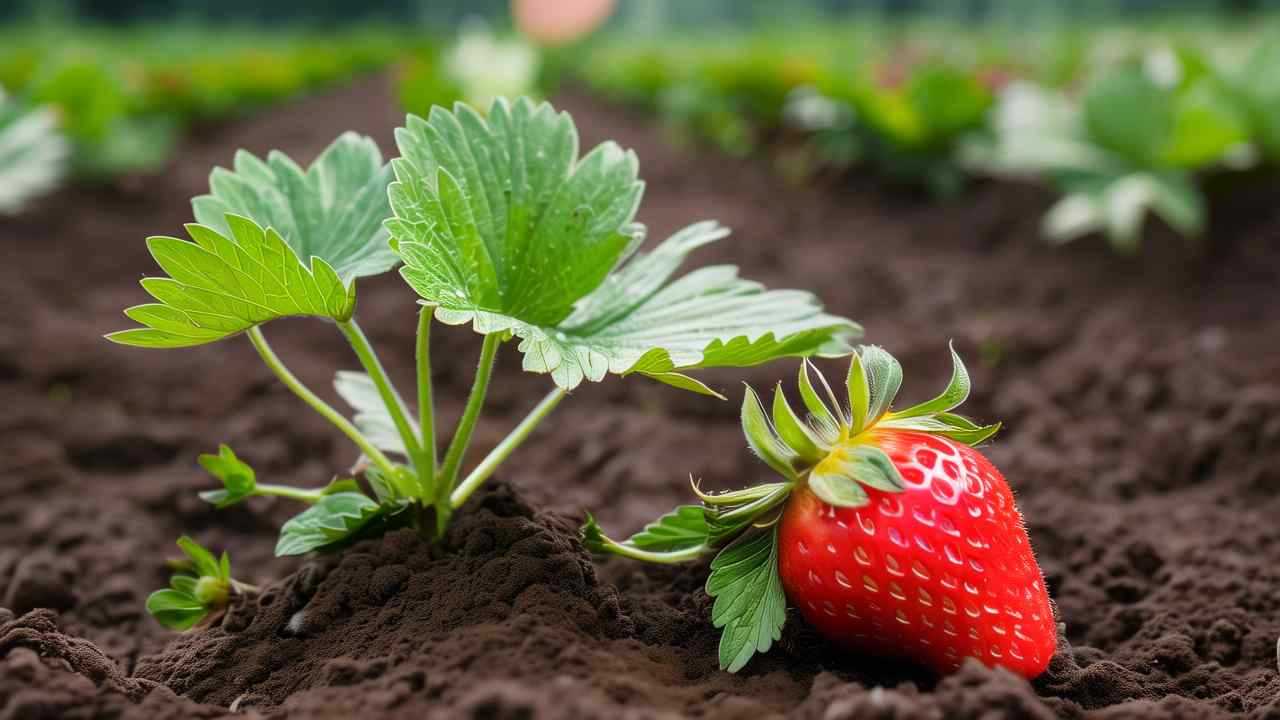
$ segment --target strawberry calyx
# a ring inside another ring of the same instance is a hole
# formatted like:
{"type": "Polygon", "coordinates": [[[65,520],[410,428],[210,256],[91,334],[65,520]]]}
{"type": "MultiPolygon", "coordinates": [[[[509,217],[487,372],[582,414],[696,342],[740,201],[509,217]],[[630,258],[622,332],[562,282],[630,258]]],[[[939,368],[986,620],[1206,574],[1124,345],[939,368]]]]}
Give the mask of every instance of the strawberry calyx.
{"type": "Polygon", "coordinates": [[[823,501],[837,507],[861,507],[870,501],[865,488],[901,493],[906,485],[878,441],[884,432],[913,431],[939,435],[967,445],[978,445],[999,431],[1000,424],[981,425],[953,412],[967,399],[971,386],[969,374],[953,345],[950,349],[953,363],[952,379],[939,396],[897,412],[891,408],[902,382],[902,367],[892,355],[878,346],[860,346],[852,356],[845,383],[846,401],[840,402],[824,375],[807,359],[801,363],[797,385],[806,413],[801,416],[790,404],[778,382],[769,413],[755,390],[747,386],[741,412],[743,430],[751,450],[782,477],[782,481],[721,493],[704,492],[691,477],[691,484],[702,505],[685,505],[649,524],[643,531],[622,542],[609,538],[590,515],[582,529],[583,542],[591,551],[620,555],[647,562],[680,563],[718,550],[751,527],[766,528],[776,523],[792,491],[805,486],[823,501]]]}
{"type": "Polygon", "coordinates": [[[897,412],[890,409],[902,382],[902,367],[892,355],[878,346],[863,346],[852,356],[846,380],[847,402],[841,403],[820,371],[806,360],[799,370],[798,388],[809,417],[804,421],[791,407],[778,383],[773,399],[771,419],[756,393],[748,388],[742,411],[743,429],[752,450],[774,470],[793,483],[804,484],[822,500],[836,507],[859,507],[869,502],[865,487],[888,492],[901,492],[905,486],[896,468],[877,442],[882,432],[912,431],[938,435],[968,445],[976,445],[996,434],[1001,424],[980,425],[952,411],[967,399],[972,385],[966,368],[952,345],[953,373],[948,385],[939,396],[897,412]],[[815,374],[820,384],[812,383],[815,374]]]}

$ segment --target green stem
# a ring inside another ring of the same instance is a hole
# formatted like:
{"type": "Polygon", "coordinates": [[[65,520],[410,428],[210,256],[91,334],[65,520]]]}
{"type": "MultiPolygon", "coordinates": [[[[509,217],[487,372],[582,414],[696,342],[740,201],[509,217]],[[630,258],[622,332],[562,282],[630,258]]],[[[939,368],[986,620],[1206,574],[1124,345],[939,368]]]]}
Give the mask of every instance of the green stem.
{"type": "Polygon", "coordinates": [[[247,330],[247,335],[264,362],[273,372],[291,391],[342,432],[381,470],[389,477],[396,477],[396,468],[386,456],[367,439],[349,420],[326,403],[299,381],[274,352],[263,335],[258,325],[247,330]]]}
{"type": "Polygon", "coordinates": [[[627,543],[620,543],[604,537],[598,550],[608,553],[646,562],[664,564],[677,564],[692,560],[714,551],[705,545],[700,545],[680,550],[660,552],[643,550],[627,543]]]}
{"type": "Polygon", "coordinates": [[[531,433],[568,393],[564,389],[558,388],[548,394],[499,445],[494,448],[452,493],[450,497],[450,506],[455,509],[461,506],[475,490],[483,484],[509,456],[513,452],[524,442],[531,433]]]}
{"type": "Polygon", "coordinates": [[[485,336],[473,386],[466,407],[446,453],[442,469],[438,477],[437,500],[445,500],[455,485],[459,469],[484,403],[496,358],[497,351],[502,341],[501,333],[493,333],[485,336]]]}
{"type": "Polygon", "coordinates": [[[415,430],[409,420],[403,400],[395,388],[364,333],[354,320],[337,322],[338,327],[351,345],[362,365],[373,382],[383,403],[388,411],[405,447],[411,463],[420,476],[425,472],[434,471],[431,466],[427,465],[415,430]]]}
{"type": "Polygon", "coordinates": [[[282,485],[257,483],[253,492],[254,496],[273,496],[286,498],[310,504],[314,504],[324,497],[324,492],[320,490],[310,490],[282,485]]]}
{"type": "Polygon", "coordinates": [[[416,366],[420,433],[425,467],[418,467],[419,482],[424,498],[434,498],[435,492],[437,451],[434,422],[434,407],[430,357],[430,333],[433,308],[425,307],[421,310],[416,339],[416,366]]]}

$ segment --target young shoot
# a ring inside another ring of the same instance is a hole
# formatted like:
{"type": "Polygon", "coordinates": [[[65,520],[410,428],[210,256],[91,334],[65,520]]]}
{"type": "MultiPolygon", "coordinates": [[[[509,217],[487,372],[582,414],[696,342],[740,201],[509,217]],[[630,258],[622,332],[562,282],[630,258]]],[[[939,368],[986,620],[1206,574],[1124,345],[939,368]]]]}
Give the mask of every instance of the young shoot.
{"type": "Polygon", "coordinates": [[[244,335],[279,381],[350,440],[360,454],[353,476],[314,490],[265,483],[227,447],[200,461],[224,486],[201,496],[219,507],[268,495],[308,506],[282,528],[276,552],[282,556],[335,548],[363,535],[410,524],[431,538],[446,531],[450,518],[576,386],[614,376],[640,375],[677,388],[719,397],[691,374],[701,368],[750,366],[783,357],[844,356],[861,328],[847,319],[827,314],[813,295],[799,290],[770,290],[738,276],[735,266],[711,266],[676,276],[689,253],[728,234],[715,222],[697,222],[644,253],[645,227],[634,220],[643,190],[635,154],[607,141],[582,155],[572,118],[546,104],[498,99],[484,115],[463,104],[409,119],[395,134],[400,156],[387,165],[373,140],[350,133],[341,136],[306,169],[277,151],[263,159],[241,151],[231,169],[214,169],[208,194],[192,200],[196,222],[186,226],[187,239],[152,237],[147,244],[165,275],[141,281],[155,301],[125,310],[140,326],[107,336],[119,344],[152,348],[185,348],[244,335]],[[420,302],[415,348],[416,392],[401,394],[356,319],[356,280],[396,268],[420,302]],[[334,389],[354,412],[349,416],[328,404],[296,377],[269,343],[263,325],[296,315],[321,320],[346,338],[362,370],[338,370],[334,389]],[[499,355],[510,342],[521,355],[521,368],[549,376],[550,392],[486,456],[469,466],[469,450],[499,355]],[[471,326],[483,339],[476,374],[463,414],[451,434],[438,424],[433,405],[430,335],[434,324],[471,326]]]}
{"type": "Polygon", "coordinates": [[[159,622],[170,629],[186,630],[201,624],[225,609],[234,594],[249,594],[258,592],[256,587],[234,580],[231,576],[229,556],[224,551],[218,559],[208,550],[186,535],[176,541],[186,557],[170,563],[175,572],[168,588],[153,592],[146,601],[146,609],[159,622]]]}

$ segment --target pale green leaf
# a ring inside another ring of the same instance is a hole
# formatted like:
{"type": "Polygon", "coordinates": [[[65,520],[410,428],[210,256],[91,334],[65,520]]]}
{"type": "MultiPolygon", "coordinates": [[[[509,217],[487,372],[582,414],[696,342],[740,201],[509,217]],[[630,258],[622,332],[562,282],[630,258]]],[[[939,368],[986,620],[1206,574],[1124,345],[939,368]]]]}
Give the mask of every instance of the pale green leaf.
{"type": "Polygon", "coordinates": [[[867,376],[869,392],[869,401],[866,425],[871,424],[889,410],[900,389],[903,376],[901,365],[891,354],[878,346],[864,346],[859,349],[861,360],[867,376]]]}
{"type": "Polygon", "coordinates": [[[735,672],[744,667],[754,654],[767,652],[780,637],[786,617],[786,599],[778,572],[777,526],[766,531],[745,535],[717,555],[711,564],[711,572],[706,584],[706,592],[715,599],[712,611],[713,624],[722,630],[719,652],[720,668],[735,672]]]}
{"type": "Polygon", "coordinates": [[[377,503],[361,493],[351,492],[341,492],[323,496],[317,503],[285,523],[281,530],[275,552],[277,556],[300,555],[347,539],[380,514],[381,508],[377,503]]]}
{"type": "Polygon", "coordinates": [[[194,574],[203,577],[221,577],[220,565],[212,553],[188,536],[184,535],[178,539],[177,544],[191,562],[194,574]]]}
{"type": "Polygon", "coordinates": [[[865,506],[869,501],[868,495],[858,482],[842,472],[832,473],[826,472],[826,468],[816,468],[810,473],[809,484],[810,490],[822,501],[832,506],[846,508],[856,508],[865,506]]]}
{"type": "Polygon", "coordinates": [[[379,274],[392,268],[399,260],[388,244],[388,236],[383,223],[390,213],[386,191],[392,174],[374,140],[348,131],[336,139],[305,170],[283,153],[273,150],[265,161],[243,150],[236,154],[233,171],[217,167],[210,176],[210,194],[192,199],[196,221],[227,235],[230,229],[224,219],[229,213],[249,217],[262,227],[276,230],[304,263],[316,256],[324,261],[347,283],[356,278],[379,274]]]}
{"type": "Polygon", "coordinates": [[[193,243],[169,237],[148,238],[149,250],[168,277],[146,278],[140,284],[159,302],[131,307],[124,314],[145,327],[112,333],[106,338],[125,345],[162,348],[186,347],[217,341],[273,319],[289,316],[315,316],[347,321],[355,307],[354,283],[346,286],[327,262],[312,256],[309,267],[303,265],[277,232],[264,229],[245,217],[227,215],[230,234],[225,236],[205,226],[193,224],[186,226],[193,243]]]}
{"type": "MultiPolygon", "coordinates": [[[[334,387],[339,396],[355,411],[354,421],[361,433],[365,435],[375,447],[381,450],[407,456],[403,441],[374,383],[367,373],[355,371],[338,371],[335,377],[334,387]]],[[[410,423],[416,435],[418,431],[416,423],[410,418],[410,423]]]]}
{"type": "Polygon", "coordinates": [[[396,135],[403,156],[392,163],[398,180],[389,189],[394,217],[386,224],[405,263],[401,273],[444,324],[470,324],[479,333],[511,332],[519,338],[524,370],[551,374],[557,385],[570,390],[585,380],[600,381],[608,374],[641,373],[677,387],[707,393],[712,391],[683,373],[691,368],[756,365],[779,357],[848,353],[846,340],[860,331],[851,321],[825,314],[812,294],[796,291],[771,291],[739,277],[732,266],[707,267],[671,280],[689,253],[727,233],[710,221],[688,227],[647,254],[635,252],[645,233],[633,220],[642,190],[635,155],[606,142],[579,159],[577,133],[569,116],[522,99],[514,104],[496,101],[486,119],[465,106],[434,110],[427,121],[413,116],[396,135]]]}
{"type": "Polygon", "coordinates": [[[28,109],[6,96],[0,88],[0,215],[17,213],[31,200],[52,190],[60,183],[65,173],[71,149],[70,144],[59,131],[56,113],[50,108],[28,109]]]}

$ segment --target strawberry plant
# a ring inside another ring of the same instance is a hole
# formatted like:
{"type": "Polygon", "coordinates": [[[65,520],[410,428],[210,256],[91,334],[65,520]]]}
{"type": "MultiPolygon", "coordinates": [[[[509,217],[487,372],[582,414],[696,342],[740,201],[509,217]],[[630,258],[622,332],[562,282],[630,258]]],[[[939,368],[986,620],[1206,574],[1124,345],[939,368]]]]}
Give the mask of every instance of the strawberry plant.
{"type": "Polygon", "coordinates": [[[577,131],[570,117],[546,104],[499,99],[484,116],[465,105],[434,109],[426,119],[411,115],[396,135],[400,156],[387,165],[373,140],[349,133],[339,137],[306,170],[278,151],[263,159],[242,151],[231,168],[212,171],[209,194],[195,198],[188,238],[151,237],[148,249],[167,276],[146,278],[141,285],[156,300],[124,311],[141,326],[108,335],[114,343],[149,348],[184,348],[245,335],[279,381],[346,436],[363,456],[354,475],[313,490],[265,483],[228,448],[201,461],[223,484],[202,497],[220,507],[267,494],[308,506],[282,528],[276,550],[280,556],[334,548],[365,534],[409,524],[431,537],[444,532],[450,518],[575,387],[614,375],[641,375],[687,391],[718,395],[690,374],[700,368],[749,366],[782,357],[847,354],[856,324],[825,313],[812,294],[793,290],[770,291],[739,276],[733,266],[706,267],[675,277],[689,253],[728,234],[715,222],[694,223],[648,252],[639,252],[646,230],[634,220],[643,190],[636,155],[608,141],[579,157],[577,131]],[[396,389],[356,318],[358,280],[396,268],[419,298],[414,405],[396,389]],[[290,372],[265,337],[263,325],[294,315],[320,319],[345,336],[363,370],[338,372],[335,390],[356,412],[351,418],[325,402],[290,372]],[[554,388],[491,452],[464,474],[464,465],[500,349],[514,341],[525,370],[549,375],[554,388]],[[477,371],[462,417],[440,453],[430,363],[430,334],[434,324],[469,325],[483,337],[477,371]]]}
{"type": "Polygon", "coordinates": [[[68,143],[59,131],[55,114],[48,108],[29,109],[4,93],[0,87],[0,215],[17,213],[30,200],[52,190],[62,178],[69,153],[68,143]]]}
{"type": "Polygon", "coordinates": [[[953,412],[968,396],[971,380],[954,349],[952,380],[939,397],[899,411],[891,408],[903,377],[898,361],[879,347],[863,347],[852,358],[846,381],[847,402],[839,403],[826,379],[805,360],[799,372],[799,393],[809,417],[798,414],[777,385],[769,413],[754,390],[747,389],[740,416],[751,449],[781,477],[778,481],[718,494],[694,489],[702,504],[681,506],[623,542],[608,538],[591,517],[583,529],[584,542],[593,550],[650,562],[674,563],[714,554],[705,591],[715,599],[711,620],[721,630],[720,666],[734,672],[780,639],[789,605],[832,642],[861,652],[912,659],[941,673],[953,671],[968,657],[1033,678],[1046,668],[1056,646],[1055,615],[1019,513],[1005,479],[976,447],[999,430],[999,424],[981,425],[953,412]]]}

